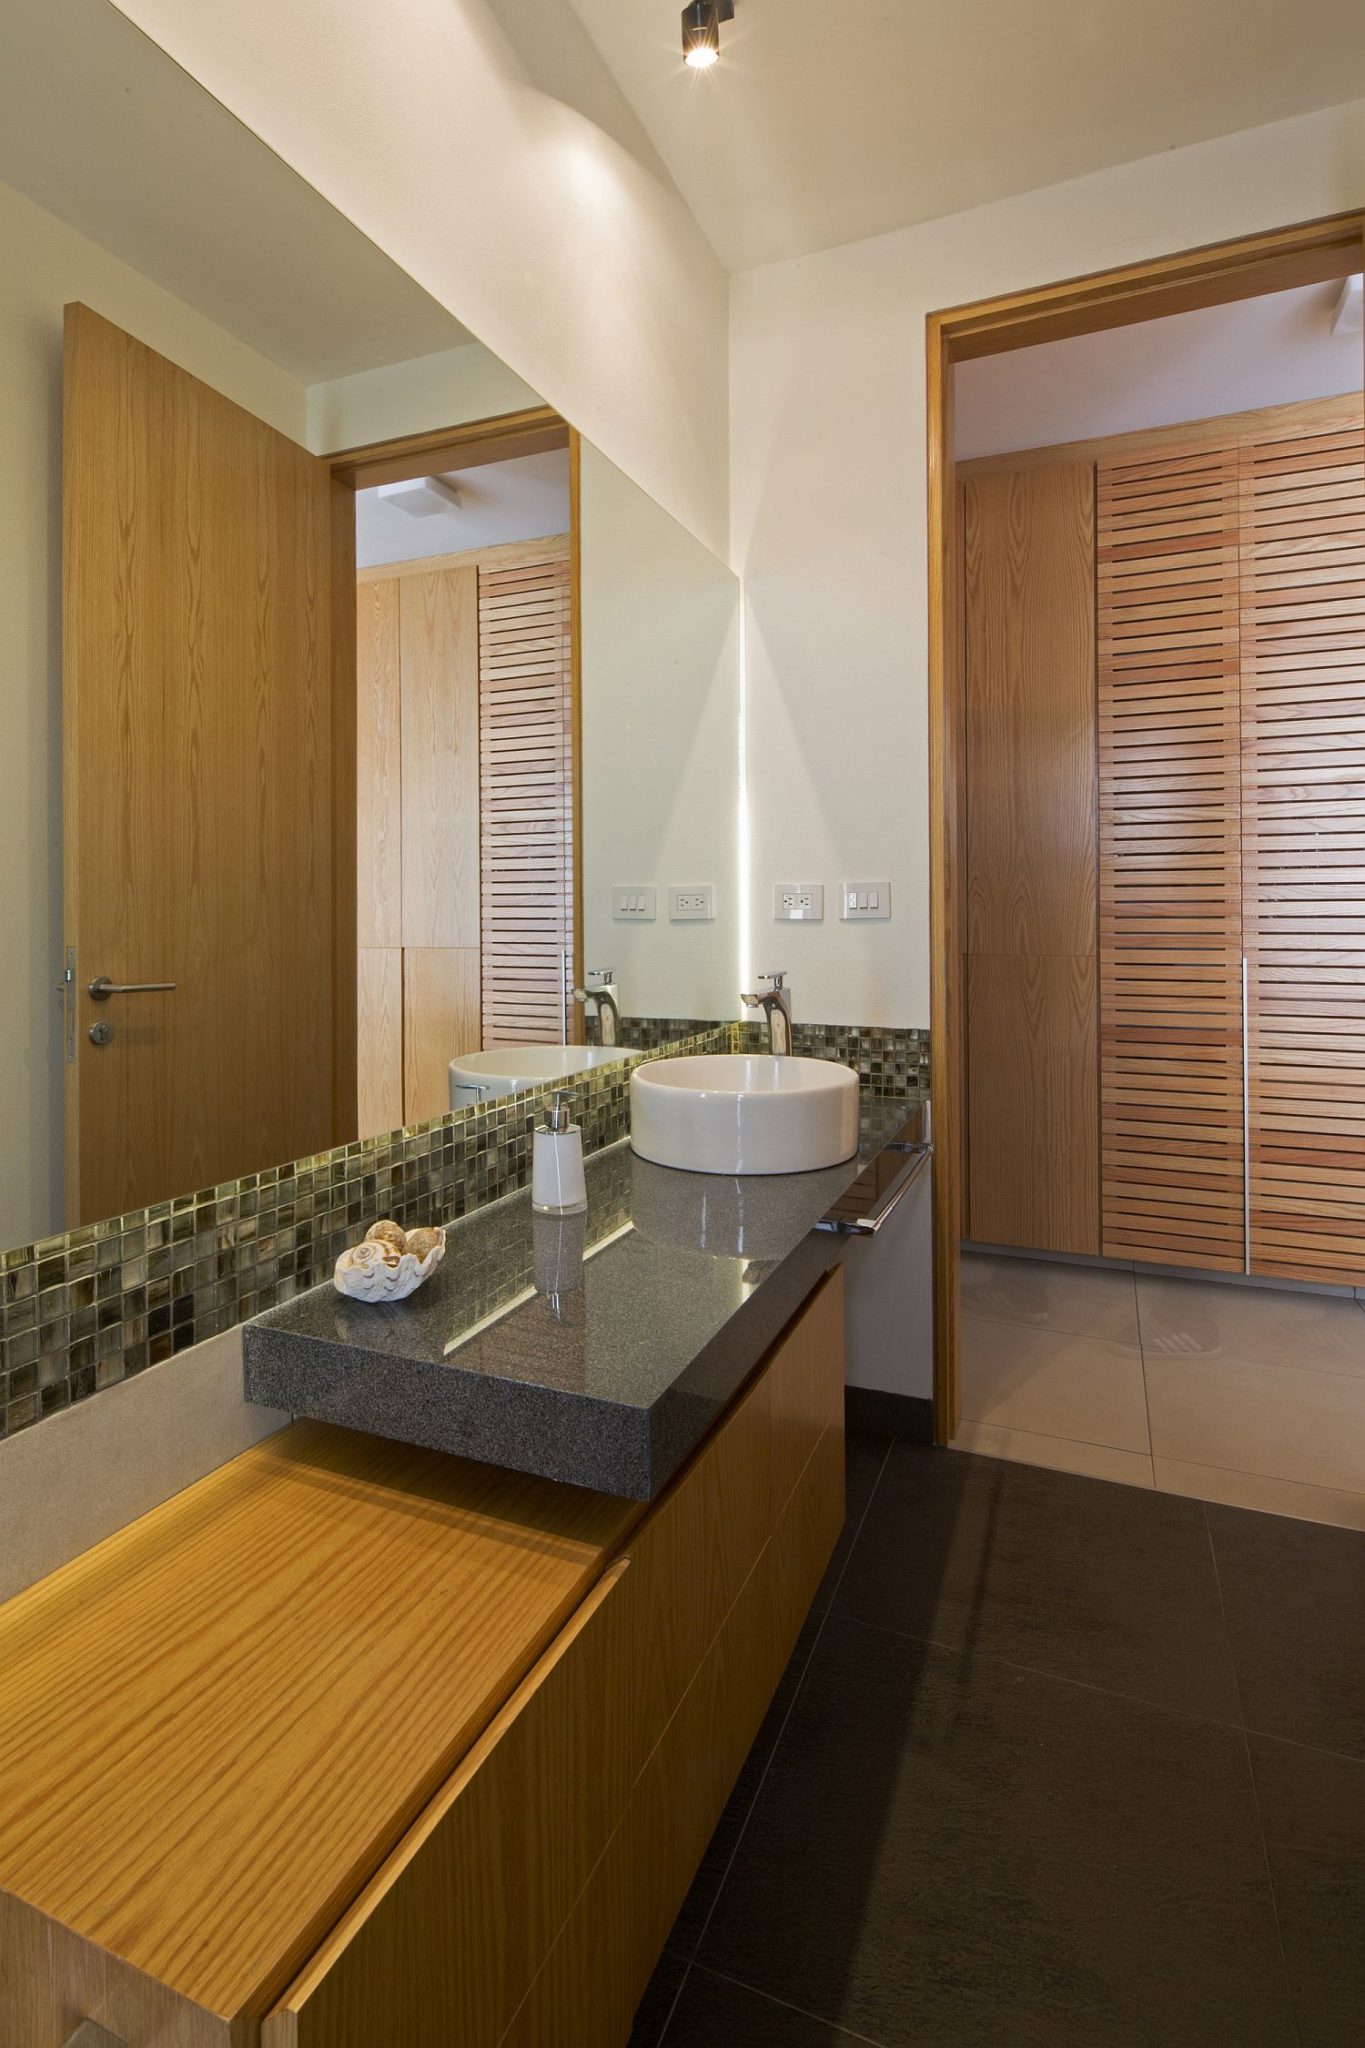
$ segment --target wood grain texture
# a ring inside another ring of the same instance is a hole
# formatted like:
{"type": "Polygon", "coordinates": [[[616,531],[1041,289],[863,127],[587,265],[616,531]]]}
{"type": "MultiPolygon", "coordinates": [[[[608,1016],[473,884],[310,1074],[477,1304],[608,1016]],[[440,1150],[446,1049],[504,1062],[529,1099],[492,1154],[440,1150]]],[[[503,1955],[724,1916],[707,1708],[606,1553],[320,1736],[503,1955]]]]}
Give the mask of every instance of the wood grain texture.
{"type": "Polygon", "coordinates": [[[586,1594],[641,1512],[635,1505],[326,1427],[303,1423],[278,1434],[11,1602],[0,1616],[0,1887],[207,2011],[228,2020],[265,2011],[364,1886],[586,1594]]]}
{"type": "Polygon", "coordinates": [[[396,577],[361,584],[357,592],[357,803],[357,938],[360,949],[400,947],[403,943],[403,826],[401,748],[400,592],[396,577]]]}
{"type": "Polygon", "coordinates": [[[1071,956],[974,955],[968,960],[968,1234],[980,1242],[1086,1254],[1099,1252],[1098,1016],[1096,959],[1094,954],[1071,956]]]}
{"type": "Polygon", "coordinates": [[[1076,955],[1095,950],[1096,862],[1094,472],[1087,464],[987,476],[967,484],[963,496],[965,580],[967,952],[1076,955]]]}
{"type": "Polygon", "coordinates": [[[332,783],[332,1146],[357,1138],[358,989],[357,870],[357,652],[355,571],[356,537],[354,493],[333,476],[330,483],[330,744],[332,783]]]}
{"type": "MultiPolygon", "coordinates": [[[[327,1148],[334,1140],[334,1030],[348,1037],[334,979],[339,906],[333,881],[351,824],[353,792],[335,787],[347,755],[333,733],[332,482],[325,464],[84,307],[67,308],[63,406],[64,922],[78,969],[77,1060],[68,1067],[68,1221],[105,1217],[327,1148]],[[174,980],[175,993],[90,1001],[84,984],[100,973],[120,982],[174,980]],[[85,1034],[96,1020],[113,1024],[114,1042],[96,1049],[85,1034]]],[[[354,1012],[353,953],[342,1008],[354,1012]]],[[[353,884],[343,913],[354,927],[353,884]]]]}
{"type": "Polygon", "coordinates": [[[1320,1282],[1365,1284],[1365,448],[1358,428],[1258,442],[1241,455],[1242,876],[1249,991],[1250,1263],[1254,1272],[1320,1282]]]}
{"type": "Polygon", "coordinates": [[[1239,504],[1237,449],[1213,447],[1168,456],[1156,451],[1099,469],[1102,1251],[1107,1255],[1238,1271],[1244,1265],[1241,1008],[1239,504]]]}
{"type": "Polygon", "coordinates": [[[462,569],[400,580],[402,833],[403,851],[402,915],[404,947],[476,949],[479,943],[479,631],[477,570],[462,569]]]}
{"type": "Polygon", "coordinates": [[[482,1030],[484,1046],[565,1041],[575,954],[575,783],[568,536],[546,543],[538,556],[511,565],[490,563],[479,569],[479,673],[482,947],[482,1030]]]}
{"type": "Polygon", "coordinates": [[[357,489],[491,463],[565,447],[571,433],[565,422],[552,408],[542,406],[334,451],[324,458],[337,477],[357,489]]]}
{"type": "Polygon", "coordinates": [[[357,582],[362,589],[368,584],[465,568],[506,569],[543,561],[548,550],[553,551],[560,545],[560,537],[552,536],[535,540],[510,542],[450,553],[364,567],[357,571],[357,582]]]}
{"type": "Polygon", "coordinates": [[[1360,390],[1333,396],[1287,403],[1096,438],[971,458],[956,465],[960,483],[1002,470],[1015,471],[1077,462],[1094,463],[1129,462],[1154,454],[1162,457],[1214,448],[1227,449],[1271,438],[1358,429],[1365,420],[1365,401],[1360,390]]]}
{"type": "Polygon", "coordinates": [[[391,1132],[404,1124],[403,958],[401,948],[363,948],[358,955],[358,1135],[363,1138],[391,1132]]]}
{"type": "Polygon", "coordinates": [[[426,949],[409,946],[403,951],[403,1122],[412,1124],[450,1113],[449,1068],[452,1058],[480,1048],[480,960],[477,948],[426,949]]]}

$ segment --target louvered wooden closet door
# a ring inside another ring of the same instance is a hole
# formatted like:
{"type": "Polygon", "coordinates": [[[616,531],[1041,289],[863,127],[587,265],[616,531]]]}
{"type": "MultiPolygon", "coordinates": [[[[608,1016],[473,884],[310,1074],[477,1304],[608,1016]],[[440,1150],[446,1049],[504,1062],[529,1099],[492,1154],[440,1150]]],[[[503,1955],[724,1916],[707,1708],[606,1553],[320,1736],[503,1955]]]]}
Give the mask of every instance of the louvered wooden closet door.
{"type": "Polygon", "coordinates": [[[1239,856],[1240,764],[1238,457],[1235,449],[1099,465],[1098,477],[1099,722],[1100,746],[1102,1250],[1107,1255],[1234,1271],[1244,1266],[1241,887],[1239,856]]]}
{"type": "Polygon", "coordinates": [[[486,1048],[529,1042],[559,1042],[568,1036],[574,953],[574,863],[572,666],[567,542],[547,543],[547,559],[482,569],[479,573],[483,1043],[486,1048]]]}
{"type": "Polygon", "coordinates": [[[1245,924],[1249,971],[1251,1270],[1319,1281],[1365,1283],[1365,464],[1358,430],[1250,445],[1242,453],[1242,593],[1245,924]]]}

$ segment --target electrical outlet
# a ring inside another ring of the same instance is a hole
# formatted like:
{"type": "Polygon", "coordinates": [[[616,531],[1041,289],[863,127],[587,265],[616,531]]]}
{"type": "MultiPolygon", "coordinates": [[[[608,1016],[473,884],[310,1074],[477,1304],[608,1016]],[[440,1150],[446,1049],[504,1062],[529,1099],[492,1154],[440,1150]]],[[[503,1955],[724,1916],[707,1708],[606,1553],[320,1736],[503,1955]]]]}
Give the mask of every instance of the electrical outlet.
{"type": "Polygon", "coordinates": [[[657,891],[654,885],[614,885],[612,891],[612,920],[620,922],[654,921],[657,916],[657,891]]]}
{"type": "Polygon", "coordinates": [[[841,920],[846,921],[872,921],[889,920],[891,916],[891,893],[889,881],[869,881],[843,882],[841,890],[841,920]]]}
{"type": "Polygon", "coordinates": [[[671,886],[668,892],[669,921],[711,921],[714,917],[714,889],[712,884],[671,886]]]}
{"type": "Polygon", "coordinates": [[[779,921],[821,921],[824,915],[824,885],[816,882],[777,883],[774,888],[774,918],[779,921]]]}

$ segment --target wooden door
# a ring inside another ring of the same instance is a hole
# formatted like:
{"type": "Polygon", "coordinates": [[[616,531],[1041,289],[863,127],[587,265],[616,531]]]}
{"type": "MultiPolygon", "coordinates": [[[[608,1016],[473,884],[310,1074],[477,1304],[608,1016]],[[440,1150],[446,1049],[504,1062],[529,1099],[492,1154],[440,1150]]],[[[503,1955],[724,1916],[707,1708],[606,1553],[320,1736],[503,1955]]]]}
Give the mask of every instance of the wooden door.
{"type": "Polygon", "coordinates": [[[333,982],[338,945],[354,938],[354,878],[343,873],[354,830],[351,792],[334,788],[333,726],[340,719],[339,761],[351,758],[353,707],[333,701],[333,483],[323,462],[97,315],[79,305],[66,309],[64,413],[64,944],[74,951],[75,999],[67,1077],[67,1211],[72,1224],[135,1208],[319,1150],[346,1134],[334,1121],[335,1041],[347,1039],[344,988],[354,988],[354,964],[333,982]],[[86,987],[99,976],[117,983],[174,982],[174,991],[91,999],[86,987]],[[87,1036],[99,1024],[113,1033],[103,1046],[87,1036]]]}
{"type": "Polygon", "coordinates": [[[1237,450],[1212,449],[1105,463],[1099,467],[1099,682],[1100,728],[1102,1251],[1107,1255],[1231,1271],[1244,1268],[1240,819],[1240,691],[1237,450]]]}
{"type": "Polygon", "coordinates": [[[1242,738],[1244,789],[1242,862],[1248,971],[1250,1267],[1253,1272],[1320,1282],[1365,1284],[1365,465],[1360,428],[1249,445],[1241,453],[1242,738]]]}
{"type": "Polygon", "coordinates": [[[977,1241],[1085,1254],[1099,1251],[1096,972],[1096,783],[1094,466],[1059,464],[974,478],[964,486],[966,775],[967,1229],[977,1241]]]}

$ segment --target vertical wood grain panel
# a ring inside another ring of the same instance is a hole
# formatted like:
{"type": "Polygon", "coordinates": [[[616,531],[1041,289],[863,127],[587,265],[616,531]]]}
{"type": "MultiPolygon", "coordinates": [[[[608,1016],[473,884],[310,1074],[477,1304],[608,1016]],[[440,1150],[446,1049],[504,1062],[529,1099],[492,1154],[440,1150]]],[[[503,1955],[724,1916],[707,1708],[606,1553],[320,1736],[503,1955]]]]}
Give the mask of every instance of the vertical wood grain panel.
{"type": "Polygon", "coordinates": [[[365,947],[358,953],[358,1134],[361,1138],[385,1134],[404,1123],[403,1048],[403,953],[398,947],[365,947]]]}
{"type": "Polygon", "coordinates": [[[404,1123],[421,1122],[450,1112],[448,1067],[452,1058],[480,1047],[480,974],[478,948],[407,948],[403,951],[403,1047],[404,1123]]]}
{"type": "Polygon", "coordinates": [[[967,798],[967,952],[1076,955],[1094,952],[1096,916],[1096,828],[1094,576],[1094,478],[1090,464],[988,476],[968,483],[964,490],[967,798]]]}
{"type": "Polygon", "coordinates": [[[421,948],[477,948],[479,941],[479,757],[478,712],[479,634],[477,569],[463,568],[400,579],[401,702],[401,764],[403,819],[403,945],[421,948]]]}
{"type": "Polygon", "coordinates": [[[973,478],[964,485],[964,739],[967,768],[965,1009],[968,1086],[964,1136],[968,1233],[980,1241],[1090,1254],[1098,1247],[1096,925],[1098,892],[1095,639],[1095,482],[1088,463],[973,478]]]}
{"type": "Polygon", "coordinates": [[[338,931],[354,931],[354,883],[342,904],[333,885],[338,857],[353,837],[353,788],[336,789],[351,743],[333,734],[333,493],[327,465],[85,307],[67,308],[63,406],[64,877],[66,941],[78,950],[77,1061],[68,1068],[68,1220],[101,1218],[326,1148],[334,1141],[334,1040],[354,1010],[354,956],[347,961],[344,994],[334,985],[338,931]],[[83,985],[101,973],[118,982],[175,981],[176,991],[91,1002],[83,985]],[[114,1042],[99,1050],[86,1037],[96,1020],[113,1024],[114,1042]]]}
{"type": "Polygon", "coordinates": [[[1095,956],[1006,956],[972,956],[968,963],[968,1062],[972,1079],[968,1119],[970,1232],[978,1241],[1088,1254],[1099,1251],[1098,1045],[1097,976],[1095,956]]]}
{"type": "Polygon", "coordinates": [[[357,933],[359,948],[393,948],[403,943],[403,876],[400,660],[400,584],[394,579],[361,582],[357,590],[357,933]]]}
{"type": "Polygon", "coordinates": [[[1257,443],[1243,450],[1241,471],[1242,767],[1244,782],[1242,865],[1249,986],[1249,1057],[1251,1265],[1254,1272],[1325,1282],[1365,1283],[1365,467],[1360,429],[1257,443]]]}
{"type": "Polygon", "coordinates": [[[482,568],[479,577],[483,1009],[483,1045],[563,1041],[575,955],[575,764],[568,538],[549,542],[542,560],[482,568]]]}
{"type": "Polygon", "coordinates": [[[1104,1253],[1238,1271],[1244,1264],[1241,1008],[1239,505],[1237,450],[1215,448],[1102,464],[1099,471],[1102,1197],[1104,1253]]]}

